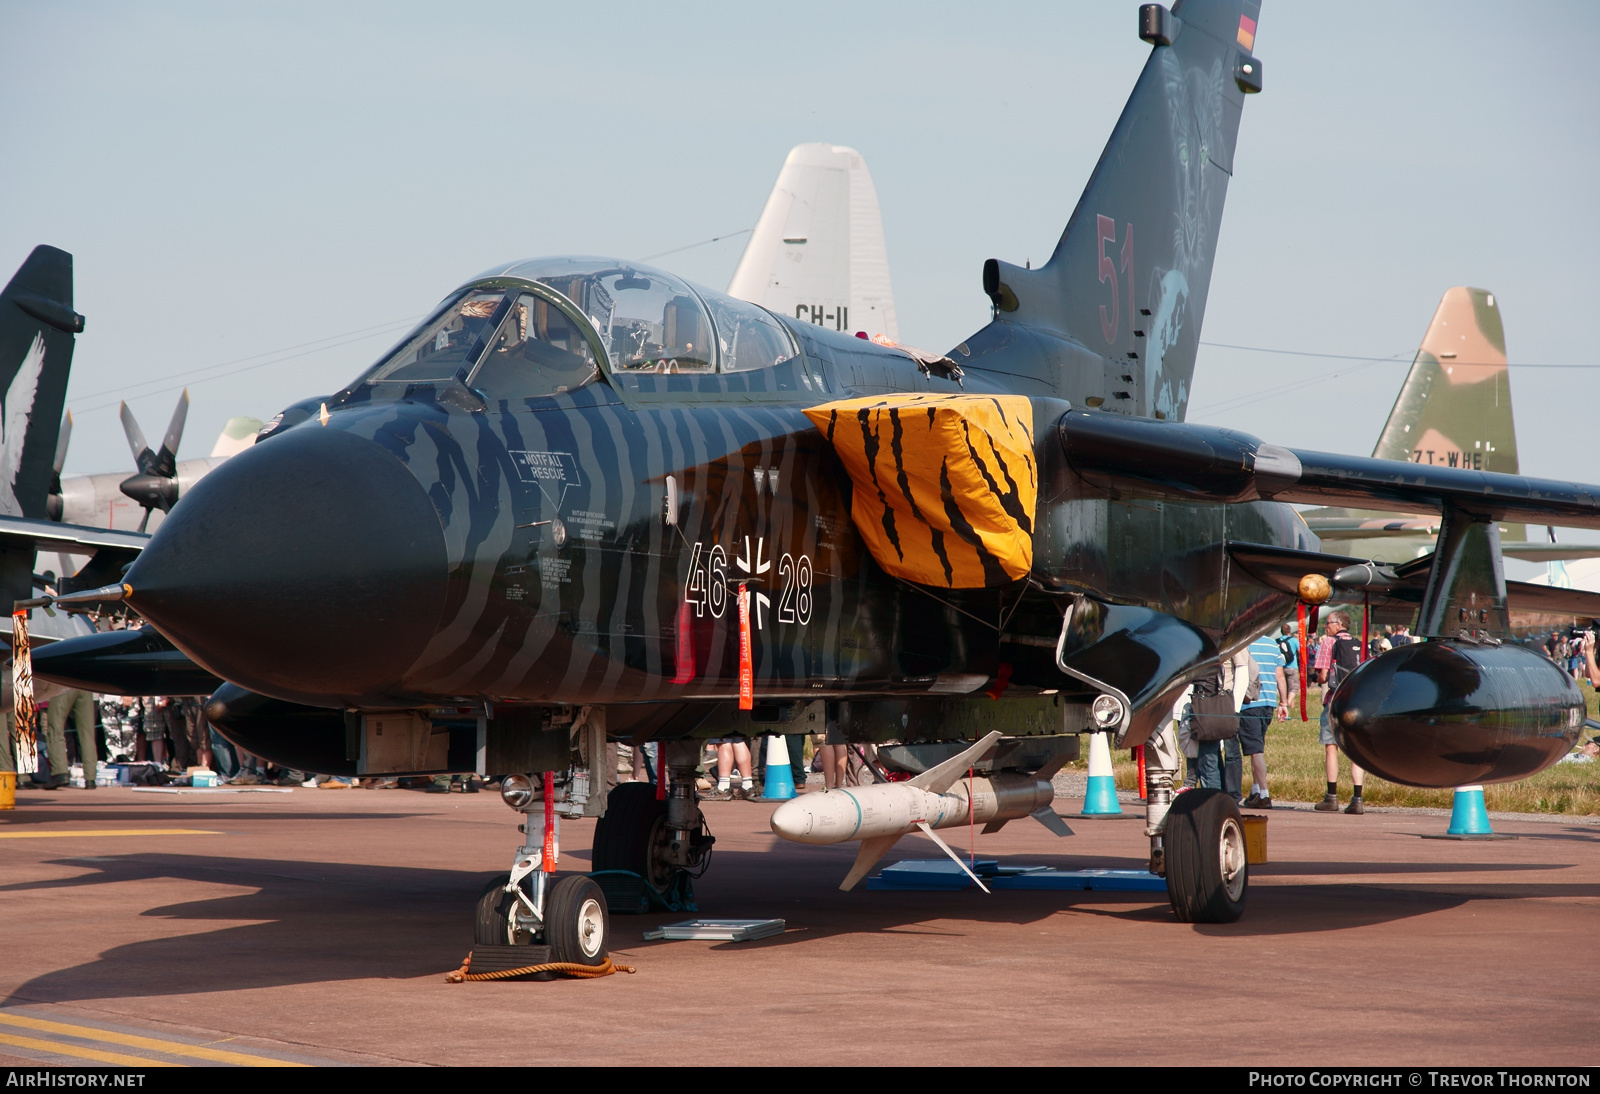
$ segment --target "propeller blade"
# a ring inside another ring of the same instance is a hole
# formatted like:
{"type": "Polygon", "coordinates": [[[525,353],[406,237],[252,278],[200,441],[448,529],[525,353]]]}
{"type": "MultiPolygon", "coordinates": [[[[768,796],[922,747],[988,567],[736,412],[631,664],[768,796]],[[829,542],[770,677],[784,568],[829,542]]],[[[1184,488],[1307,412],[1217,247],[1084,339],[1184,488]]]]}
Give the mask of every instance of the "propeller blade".
{"type": "Polygon", "coordinates": [[[126,436],[139,471],[146,472],[151,455],[147,441],[131,410],[125,401],[121,403],[120,416],[126,436]]]}
{"type": "Polygon", "coordinates": [[[67,454],[72,430],[73,421],[70,409],[65,415],[61,425],[58,440],[53,462],[53,472],[58,480],[63,468],[67,454]]]}
{"type": "Polygon", "coordinates": [[[183,434],[189,402],[186,388],[182,393],[168,427],[161,448],[156,455],[156,473],[169,476],[175,472],[176,455],[183,434]]]}

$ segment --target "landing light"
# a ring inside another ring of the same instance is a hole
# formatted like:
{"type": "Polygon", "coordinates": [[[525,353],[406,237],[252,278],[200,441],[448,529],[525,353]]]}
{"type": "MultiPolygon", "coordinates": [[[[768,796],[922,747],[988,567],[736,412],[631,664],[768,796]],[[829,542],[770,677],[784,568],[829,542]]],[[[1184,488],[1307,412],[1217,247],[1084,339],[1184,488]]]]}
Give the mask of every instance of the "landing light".
{"type": "Polygon", "coordinates": [[[503,779],[501,785],[501,795],[504,802],[515,810],[522,811],[533,802],[534,790],[532,781],[527,775],[512,775],[503,779]]]}
{"type": "Polygon", "coordinates": [[[1097,725],[1102,728],[1109,728],[1118,724],[1122,717],[1122,704],[1116,697],[1106,694],[1101,694],[1093,702],[1091,706],[1091,713],[1097,725]]]}

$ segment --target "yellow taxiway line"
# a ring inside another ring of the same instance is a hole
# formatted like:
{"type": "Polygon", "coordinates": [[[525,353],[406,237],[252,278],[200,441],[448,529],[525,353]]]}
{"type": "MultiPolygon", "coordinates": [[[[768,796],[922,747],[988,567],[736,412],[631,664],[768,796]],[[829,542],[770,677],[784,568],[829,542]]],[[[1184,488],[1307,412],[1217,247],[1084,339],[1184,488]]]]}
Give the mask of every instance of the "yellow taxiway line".
{"type": "MultiPolygon", "coordinates": [[[[299,1067],[307,1065],[272,1058],[184,1043],[4,1013],[0,1013],[0,1024],[166,1054],[241,1066],[268,1067],[299,1067]]],[[[13,1036],[0,1032],[0,1043],[83,1057],[124,1066],[178,1066],[141,1057],[128,1056],[61,1042],[13,1036]]]]}
{"type": "Polygon", "coordinates": [[[219,831],[173,828],[175,829],[110,829],[88,830],[25,831],[13,832],[0,831],[0,839],[70,838],[75,837],[108,837],[225,834],[219,831]]]}
{"type": "Polygon", "coordinates": [[[0,1032],[0,1044],[44,1051],[54,1054],[96,1061],[104,1064],[129,1067],[155,1067],[183,1066],[146,1058],[101,1051],[85,1047],[53,1041],[7,1035],[0,1032]]]}

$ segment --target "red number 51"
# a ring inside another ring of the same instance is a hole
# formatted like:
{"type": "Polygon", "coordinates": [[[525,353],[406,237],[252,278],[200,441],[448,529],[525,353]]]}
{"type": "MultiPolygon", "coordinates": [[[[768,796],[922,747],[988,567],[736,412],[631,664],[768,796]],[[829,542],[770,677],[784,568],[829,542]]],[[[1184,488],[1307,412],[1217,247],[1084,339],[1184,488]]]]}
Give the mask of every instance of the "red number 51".
{"type": "Polygon", "coordinates": [[[1105,304],[1099,305],[1103,336],[1108,343],[1116,343],[1121,311],[1119,303],[1118,271],[1126,274],[1127,300],[1130,328],[1133,324],[1134,302],[1133,245],[1133,225],[1127,222],[1123,245],[1120,251],[1120,268],[1115,266],[1106,249],[1106,243],[1116,244],[1116,226],[1113,218],[1097,214],[1098,281],[1110,284],[1111,298],[1109,315],[1105,304]]]}

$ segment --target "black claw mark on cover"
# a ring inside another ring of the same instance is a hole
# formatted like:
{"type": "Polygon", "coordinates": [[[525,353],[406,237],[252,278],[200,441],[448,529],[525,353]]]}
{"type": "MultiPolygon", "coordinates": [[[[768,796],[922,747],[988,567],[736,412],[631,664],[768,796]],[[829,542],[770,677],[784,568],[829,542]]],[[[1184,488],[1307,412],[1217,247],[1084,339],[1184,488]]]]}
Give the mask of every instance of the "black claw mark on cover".
{"type": "Polygon", "coordinates": [[[878,480],[876,460],[881,447],[881,443],[872,427],[870,409],[858,410],[858,419],[862,428],[864,452],[874,485],[877,489],[880,502],[883,507],[882,523],[886,535],[902,561],[904,560],[904,551],[901,545],[895,523],[893,508],[888,505],[886,494],[878,480]]]}
{"type": "Polygon", "coordinates": [[[890,449],[897,471],[897,483],[900,491],[910,506],[912,514],[915,518],[926,523],[926,519],[917,505],[909,481],[908,473],[904,464],[903,427],[898,410],[890,410],[889,414],[892,427],[890,449]]]}
{"type": "Polygon", "coordinates": [[[931,545],[943,568],[946,579],[947,587],[953,586],[953,568],[944,544],[944,532],[929,528],[932,534],[931,545]]]}
{"type": "Polygon", "coordinates": [[[1010,584],[1011,579],[984,545],[976,531],[962,513],[954,497],[948,473],[948,464],[945,460],[941,465],[940,478],[941,493],[947,518],[957,536],[972,547],[984,571],[986,587],[998,587],[1010,584]]]}
{"type": "Polygon", "coordinates": [[[1032,535],[1032,522],[1021,502],[1017,485],[1004,460],[999,446],[995,445],[992,437],[985,435],[994,454],[1001,476],[1005,479],[1006,489],[1002,490],[999,484],[991,474],[972,443],[970,422],[963,418],[963,433],[970,457],[983,476],[986,483],[1007,514],[1025,532],[1032,535]]]}

